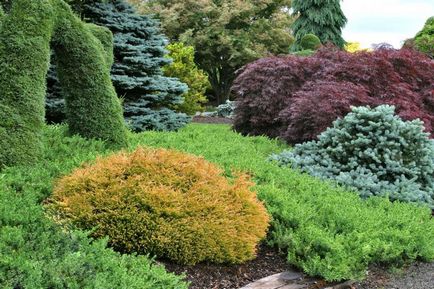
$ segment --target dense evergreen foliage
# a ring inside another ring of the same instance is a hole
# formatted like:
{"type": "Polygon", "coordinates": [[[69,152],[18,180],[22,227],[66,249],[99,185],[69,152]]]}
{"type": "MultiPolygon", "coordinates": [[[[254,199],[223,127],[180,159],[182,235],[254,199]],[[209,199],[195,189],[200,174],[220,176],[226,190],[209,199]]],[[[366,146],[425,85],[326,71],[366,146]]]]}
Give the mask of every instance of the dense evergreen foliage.
{"type": "Polygon", "coordinates": [[[363,198],[377,195],[388,197],[392,200],[396,200],[425,203],[434,208],[434,143],[424,131],[423,123],[419,120],[405,121],[394,115],[394,106],[383,105],[372,109],[365,107],[355,107],[347,116],[334,122],[333,127],[325,131],[318,137],[318,141],[312,141],[297,145],[294,150],[285,152],[272,158],[284,165],[290,165],[294,168],[299,168],[311,175],[326,179],[334,179],[339,183],[356,189],[363,198]]]}
{"type": "Polygon", "coordinates": [[[2,18],[0,36],[0,162],[0,167],[4,165],[12,165],[18,163],[29,163],[34,161],[40,156],[42,147],[41,138],[41,131],[44,120],[44,108],[43,104],[45,92],[45,74],[48,69],[49,53],[49,44],[53,28],[53,10],[48,0],[38,3],[31,1],[19,0],[14,3],[15,8],[2,18]]]}
{"type": "Polygon", "coordinates": [[[42,288],[62,289],[69,288],[118,288],[141,289],[185,289],[189,288],[179,277],[167,273],[163,267],[157,265],[146,256],[122,255],[107,248],[107,240],[94,240],[86,233],[63,228],[48,218],[46,212],[40,204],[51,192],[54,179],[68,173],[84,161],[88,161],[95,158],[97,154],[106,154],[108,150],[103,142],[94,140],[86,140],[78,136],[69,137],[65,127],[44,127],[42,135],[43,151],[38,161],[31,166],[11,167],[2,171],[0,189],[0,288],[5,289],[23,288],[27,289],[42,288]]]}
{"type": "Polygon", "coordinates": [[[321,0],[294,0],[290,3],[294,14],[298,16],[292,26],[294,33],[296,44],[300,45],[303,37],[308,34],[313,34],[319,37],[322,43],[326,44],[330,42],[343,49],[345,42],[341,35],[343,27],[346,25],[347,19],[343,13],[340,6],[341,0],[329,0],[325,1],[321,0]]]}
{"type": "Polygon", "coordinates": [[[93,5],[86,6],[85,15],[92,22],[110,29],[114,35],[114,63],[112,69],[112,80],[118,95],[124,99],[124,114],[127,121],[135,132],[149,129],[164,130],[177,130],[190,120],[185,114],[175,112],[169,107],[183,103],[182,94],[186,92],[187,86],[175,78],[170,78],[163,75],[162,67],[170,63],[170,59],[165,57],[167,40],[160,32],[158,22],[150,17],[136,14],[134,9],[128,4],[120,0],[115,0],[108,3],[97,3],[93,5]]]}
{"type": "Polygon", "coordinates": [[[64,9],[60,10],[58,14],[56,27],[52,42],[56,57],[57,72],[65,99],[67,123],[71,133],[90,138],[96,138],[105,140],[116,148],[126,146],[126,129],[122,115],[122,107],[111,81],[109,68],[112,61],[111,53],[113,40],[112,35],[107,28],[85,24],[75,16],[73,16],[69,7],[64,3],[64,9]]]}
{"type": "Polygon", "coordinates": [[[94,163],[87,165],[60,179],[55,185],[51,199],[52,203],[49,207],[55,219],[60,219],[83,229],[90,230],[96,226],[92,233],[95,238],[109,237],[109,244],[118,252],[148,254],[183,264],[194,264],[206,261],[216,263],[241,263],[254,258],[259,241],[265,237],[268,226],[269,217],[262,203],[257,200],[256,192],[252,190],[253,184],[245,173],[230,179],[223,175],[223,170],[199,157],[171,150],[140,148],[131,153],[121,152],[98,160],[94,163]]]}
{"type": "Polygon", "coordinates": [[[199,111],[203,111],[203,106],[207,101],[205,94],[210,85],[208,78],[204,71],[198,68],[194,61],[194,56],[195,52],[193,46],[188,46],[179,41],[168,45],[167,48],[170,54],[166,55],[174,61],[172,63],[164,67],[164,74],[169,77],[176,77],[189,86],[188,92],[184,93],[184,102],[174,106],[175,110],[181,112],[191,115],[199,111]]]}
{"type": "MultiPolygon", "coordinates": [[[[60,0],[52,2],[47,1],[37,4],[27,0],[14,1],[10,12],[3,19],[0,34],[0,63],[2,70],[0,78],[0,118],[2,122],[0,126],[0,166],[18,163],[29,163],[37,158],[41,151],[40,133],[44,120],[45,78],[48,68],[51,42],[56,52],[59,75],[64,88],[67,107],[67,117],[71,133],[105,140],[110,144],[117,147],[126,145],[126,129],[123,123],[121,107],[110,80],[103,46],[99,40],[93,36],[91,30],[73,14],[68,5],[60,0]]],[[[105,30],[106,37],[112,37],[109,32],[105,30]]]]}
{"type": "Polygon", "coordinates": [[[269,233],[269,242],[275,245],[288,254],[288,262],[302,269],[311,276],[321,276],[329,280],[364,278],[370,264],[400,265],[418,258],[425,260],[434,260],[434,220],[428,207],[421,207],[406,203],[390,202],[387,198],[373,197],[363,201],[354,193],[287,167],[280,167],[266,160],[270,154],[280,152],[283,147],[282,143],[265,137],[246,138],[232,131],[229,127],[220,125],[204,125],[192,124],[178,132],[148,132],[134,136],[131,143],[149,146],[171,148],[203,156],[208,160],[219,164],[228,171],[235,169],[249,172],[256,183],[259,198],[264,201],[272,218],[272,226],[269,233]]]}
{"type": "Polygon", "coordinates": [[[298,57],[294,56],[265,58],[245,66],[240,72],[233,88],[238,103],[235,113],[235,129],[243,134],[264,135],[283,138],[289,143],[298,143],[314,139],[338,118],[348,114],[351,106],[368,105],[374,107],[383,104],[395,105],[399,116],[406,120],[420,119],[424,121],[426,131],[432,133],[434,126],[434,108],[432,87],[434,83],[434,62],[423,54],[413,50],[405,49],[398,50],[390,49],[381,49],[371,52],[350,53],[324,46],[311,57],[298,57]]]}

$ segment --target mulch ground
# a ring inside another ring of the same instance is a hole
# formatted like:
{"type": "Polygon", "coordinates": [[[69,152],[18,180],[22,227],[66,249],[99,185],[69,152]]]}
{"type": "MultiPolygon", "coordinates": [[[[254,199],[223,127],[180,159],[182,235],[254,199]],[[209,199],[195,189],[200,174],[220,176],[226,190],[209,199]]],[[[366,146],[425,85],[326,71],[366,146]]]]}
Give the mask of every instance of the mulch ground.
{"type": "Polygon", "coordinates": [[[161,261],[165,266],[168,271],[178,274],[186,274],[186,280],[191,282],[190,289],[237,289],[259,279],[291,269],[291,268],[286,262],[286,258],[276,250],[263,245],[259,248],[257,258],[242,265],[234,265],[230,266],[201,263],[193,266],[185,266],[179,265],[166,261],[161,261]]]}
{"type": "MultiPolygon", "coordinates": [[[[186,274],[186,280],[190,282],[190,289],[237,289],[265,277],[287,271],[298,271],[286,263],[286,256],[279,253],[277,249],[271,248],[265,245],[261,245],[258,250],[257,258],[241,265],[219,265],[203,263],[192,266],[187,266],[175,264],[169,261],[158,261],[163,264],[168,271],[179,275],[186,274]]],[[[297,280],[297,284],[301,284],[306,285],[306,288],[313,289],[325,288],[329,285],[324,281],[307,277],[302,278],[304,279],[297,280]]]]}
{"type": "Polygon", "coordinates": [[[383,267],[371,267],[365,281],[354,284],[354,288],[359,289],[434,289],[434,263],[429,263],[417,262],[402,269],[393,272],[383,267]]]}

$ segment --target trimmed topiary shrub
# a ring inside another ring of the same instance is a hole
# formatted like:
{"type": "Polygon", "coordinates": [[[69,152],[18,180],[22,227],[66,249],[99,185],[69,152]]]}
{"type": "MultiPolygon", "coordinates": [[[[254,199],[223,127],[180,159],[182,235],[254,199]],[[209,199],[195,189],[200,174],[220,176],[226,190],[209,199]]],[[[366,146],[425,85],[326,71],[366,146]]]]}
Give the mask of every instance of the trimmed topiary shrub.
{"type": "Polygon", "coordinates": [[[240,175],[229,181],[225,176],[222,170],[202,158],[179,152],[161,149],[146,149],[140,148],[131,153],[122,152],[107,158],[97,160],[94,165],[88,165],[59,180],[53,191],[51,209],[56,209],[59,219],[64,219],[81,228],[90,229],[96,226],[93,237],[109,236],[109,244],[117,251],[151,254],[185,264],[193,264],[203,261],[222,263],[241,263],[254,257],[257,244],[265,236],[269,219],[264,207],[257,199],[255,192],[251,191],[252,184],[246,175],[240,175]]]}
{"type": "Polygon", "coordinates": [[[246,135],[266,135],[270,137],[279,137],[292,144],[314,139],[318,135],[336,119],[343,116],[350,111],[350,106],[368,105],[373,106],[384,104],[395,105],[397,114],[405,120],[423,119],[426,131],[432,133],[434,126],[434,62],[423,54],[409,49],[396,50],[383,48],[370,52],[349,53],[329,47],[322,47],[311,57],[300,57],[290,56],[265,58],[250,64],[240,70],[233,89],[238,105],[235,111],[234,130],[246,135]]]}
{"type": "Polygon", "coordinates": [[[312,175],[325,179],[332,179],[343,185],[355,188],[362,197],[379,196],[386,196],[393,200],[425,203],[434,209],[434,142],[430,140],[420,120],[404,121],[394,114],[395,108],[386,104],[372,109],[368,107],[356,107],[345,117],[334,122],[333,127],[328,129],[320,135],[318,140],[296,145],[294,149],[272,157],[283,165],[290,165],[294,168],[298,168],[312,175]]]}
{"type": "Polygon", "coordinates": [[[302,37],[300,43],[301,47],[305,50],[316,50],[321,47],[321,42],[319,38],[316,35],[312,34],[306,34],[306,35],[302,37]]]}
{"type": "Polygon", "coordinates": [[[41,153],[41,130],[44,123],[44,103],[46,91],[45,79],[48,69],[51,43],[56,52],[59,77],[64,89],[67,107],[66,111],[70,132],[84,137],[102,139],[114,147],[126,146],[126,128],[122,119],[122,108],[111,83],[103,46],[99,40],[93,36],[87,25],[75,16],[68,5],[61,0],[51,1],[44,0],[37,3],[29,0],[15,0],[10,10],[3,18],[0,37],[0,166],[34,163],[41,153]]]}

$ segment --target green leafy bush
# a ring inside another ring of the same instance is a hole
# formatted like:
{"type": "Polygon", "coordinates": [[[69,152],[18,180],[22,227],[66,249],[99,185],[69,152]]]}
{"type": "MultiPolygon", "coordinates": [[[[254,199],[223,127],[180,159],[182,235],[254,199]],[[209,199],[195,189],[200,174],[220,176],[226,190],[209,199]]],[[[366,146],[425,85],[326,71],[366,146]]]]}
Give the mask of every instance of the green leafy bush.
{"type": "Polygon", "coordinates": [[[92,240],[84,232],[64,230],[47,218],[40,202],[51,193],[53,179],[68,172],[82,162],[94,159],[96,155],[108,153],[103,142],[86,140],[78,136],[68,137],[65,127],[44,128],[41,140],[44,145],[43,156],[31,167],[11,167],[3,170],[0,176],[0,288],[9,289],[21,288],[25,289],[44,288],[60,289],[73,288],[121,288],[144,289],[185,289],[189,287],[178,277],[167,273],[162,266],[158,266],[146,256],[122,255],[107,248],[106,240],[92,240]]]}
{"type": "Polygon", "coordinates": [[[432,58],[434,58],[434,16],[428,19],[425,24],[422,30],[417,33],[415,37],[413,42],[416,49],[427,54],[428,55],[432,58]]]}
{"type": "Polygon", "coordinates": [[[379,196],[387,196],[392,200],[399,200],[409,202],[423,202],[434,208],[434,144],[425,131],[421,120],[404,121],[394,114],[394,106],[383,105],[372,109],[368,107],[355,107],[347,116],[334,122],[333,127],[328,129],[319,136],[317,141],[312,141],[297,145],[294,149],[272,157],[284,165],[290,165],[294,168],[299,168],[311,175],[325,179],[333,179],[339,183],[356,189],[362,197],[379,196]]]}
{"type": "Polygon", "coordinates": [[[177,111],[192,115],[198,111],[202,111],[204,110],[203,106],[207,101],[205,94],[206,91],[210,86],[207,76],[204,71],[198,68],[194,61],[194,56],[195,52],[193,46],[187,46],[181,42],[175,42],[168,45],[166,48],[169,52],[166,57],[173,59],[172,63],[163,67],[164,74],[169,77],[177,78],[182,82],[188,85],[188,91],[183,94],[184,100],[182,104],[175,105],[174,107],[177,111]]]}
{"type": "Polygon", "coordinates": [[[130,253],[134,252],[150,254],[185,264],[194,264],[205,261],[220,263],[241,263],[254,258],[258,242],[265,237],[269,219],[263,204],[257,200],[255,192],[251,191],[252,184],[247,175],[240,175],[232,180],[228,180],[221,169],[201,158],[172,150],[140,148],[131,153],[122,152],[106,158],[97,159],[96,163],[76,170],[70,175],[64,177],[57,182],[51,199],[52,203],[49,207],[56,218],[62,219],[84,229],[91,229],[96,226],[92,236],[97,237],[109,236],[109,244],[118,251],[130,253]]]}

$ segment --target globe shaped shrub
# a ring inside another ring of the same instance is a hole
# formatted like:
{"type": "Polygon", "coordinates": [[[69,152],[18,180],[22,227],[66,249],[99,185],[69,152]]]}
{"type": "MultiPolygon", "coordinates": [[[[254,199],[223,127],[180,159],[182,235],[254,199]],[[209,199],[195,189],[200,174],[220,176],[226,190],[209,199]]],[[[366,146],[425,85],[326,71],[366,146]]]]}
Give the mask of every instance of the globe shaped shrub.
{"type": "Polygon", "coordinates": [[[232,178],[225,177],[222,170],[215,165],[199,157],[171,150],[139,148],[131,153],[121,152],[106,158],[100,158],[93,164],[88,164],[59,180],[55,186],[49,206],[50,211],[59,219],[83,229],[93,229],[93,238],[108,236],[110,244],[115,250],[126,253],[135,252],[153,255],[184,264],[193,264],[203,261],[219,263],[240,263],[254,258],[258,242],[265,237],[269,219],[267,212],[252,190],[252,183],[247,175],[240,174],[232,178]]]}
{"type": "Polygon", "coordinates": [[[303,36],[300,42],[301,47],[305,50],[316,50],[321,47],[321,41],[316,35],[312,34],[307,34],[303,36]]]}
{"type": "Polygon", "coordinates": [[[425,203],[434,209],[434,145],[428,134],[424,130],[423,122],[419,120],[405,121],[394,114],[395,106],[383,105],[372,109],[368,107],[356,107],[342,119],[336,120],[331,128],[320,134],[317,141],[312,141],[297,145],[294,149],[271,157],[284,165],[290,165],[312,175],[325,179],[332,179],[343,185],[354,188],[362,197],[379,196],[387,196],[392,200],[396,200],[425,203]]]}

